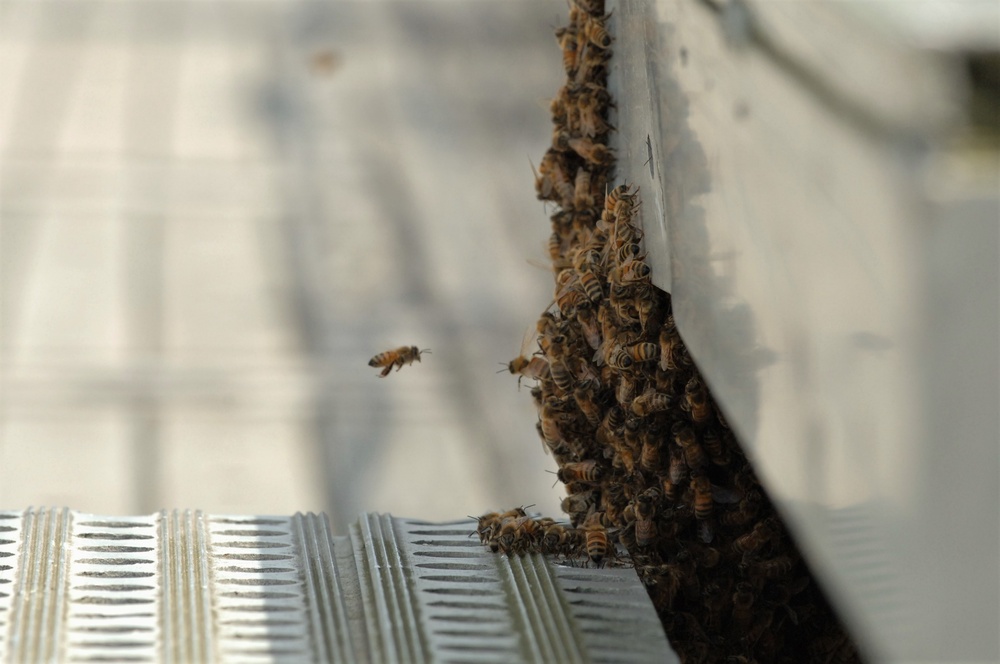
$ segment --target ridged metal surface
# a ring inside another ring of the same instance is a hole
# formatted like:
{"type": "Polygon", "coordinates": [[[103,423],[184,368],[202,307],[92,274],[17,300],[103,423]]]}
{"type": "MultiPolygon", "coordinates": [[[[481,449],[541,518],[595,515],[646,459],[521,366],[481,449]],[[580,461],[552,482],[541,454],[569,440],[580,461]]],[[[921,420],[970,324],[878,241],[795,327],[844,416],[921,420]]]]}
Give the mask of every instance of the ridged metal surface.
{"type": "Polygon", "coordinates": [[[560,566],[537,554],[512,558],[491,554],[471,534],[471,521],[437,524],[364,513],[345,536],[332,536],[325,515],[263,516],[211,516],[195,511],[166,511],[144,517],[104,517],[56,509],[31,509],[21,512],[0,512],[0,661],[249,662],[602,662],[675,661],[647,595],[631,569],[596,569],[560,566]]]}

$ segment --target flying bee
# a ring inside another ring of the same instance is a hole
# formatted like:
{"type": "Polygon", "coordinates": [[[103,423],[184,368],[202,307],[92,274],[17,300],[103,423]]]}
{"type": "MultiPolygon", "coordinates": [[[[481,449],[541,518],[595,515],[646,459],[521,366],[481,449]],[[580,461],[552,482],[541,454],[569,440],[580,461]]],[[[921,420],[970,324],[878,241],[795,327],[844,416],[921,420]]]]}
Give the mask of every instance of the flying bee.
{"type": "Polygon", "coordinates": [[[388,351],[376,355],[370,359],[368,365],[372,367],[385,367],[380,374],[380,378],[388,375],[394,366],[398,372],[405,365],[412,364],[414,361],[421,362],[421,355],[425,353],[430,354],[430,349],[419,350],[417,346],[404,346],[388,351]]]}
{"type": "Polygon", "coordinates": [[[566,484],[576,482],[584,484],[598,484],[603,474],[594,459],[584,461],[567,463],[558,469],[557,476],[558,480],[566,484]]]}
{"type": "Polygon", "coordinates": [[[708,477],[703,475],[697,475],[692,480],[692,486],[694,494],[694,510],[696,518],[700,520],[705,520],[710,518],[712,514],[714,505],[713,501],[712,486],[708,477]]]}
{"type": "Polygon", "coordinates": [[[632,401],[631,408],[633,413],[640,417],[645,417],[653,413],[669,410],[671,400],[669,395],[661,393],[649,388],[641,395],[637,397],[632,401]]]}
{"type": "Polygon", "coordinates": [[[596,400],[596,381],[592,380],[584,380],[579,383],[577,387],[573,392],[574,398],[580,409],[584,414],[591,426],[596,427],[600,424],[602,412],[600,407],[596,400]]]}
{"type": "Polygon", "coordinates": [[[522,378],[546,379],[549,378],[549,363],[543,358],[536,356],[529,358],[522,355],[509,362],[506,366],[508,371],[513,375],[518,375],[522,378]]]}
{"type": "Polygon", "coordinates": [[[606,145],[595,142],[587,138],[570,138],[564,134],[557,137],[557,146],[565,145],[567,149],[571,149],[584,160],[591,164],[599,166],[606,166],[610,165],[613,159],[611,151],[606,145]]]}

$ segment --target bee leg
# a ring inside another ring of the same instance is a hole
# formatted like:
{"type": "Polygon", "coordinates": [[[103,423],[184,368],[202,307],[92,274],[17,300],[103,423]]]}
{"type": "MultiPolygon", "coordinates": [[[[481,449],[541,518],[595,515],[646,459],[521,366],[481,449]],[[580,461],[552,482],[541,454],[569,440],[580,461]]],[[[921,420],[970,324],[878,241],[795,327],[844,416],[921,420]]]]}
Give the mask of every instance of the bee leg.
{"type": "Polygon", "coordinates": [[[384,368],[379,377],[385,377],[389,374],[391,370],[393,365],[391,364],[390,364],[384,368]]]}

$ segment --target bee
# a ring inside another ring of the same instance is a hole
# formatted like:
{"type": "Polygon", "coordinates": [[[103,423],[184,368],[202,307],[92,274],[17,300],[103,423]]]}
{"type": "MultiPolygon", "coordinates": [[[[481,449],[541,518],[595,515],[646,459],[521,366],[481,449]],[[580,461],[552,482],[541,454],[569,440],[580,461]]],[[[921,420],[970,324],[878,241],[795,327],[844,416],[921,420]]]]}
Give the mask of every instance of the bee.
{"type": "Polygon", "coordinates": [[[751,531],[734,539],[733,544],[734,550],[744,555],[755,552],[762,548],[778,534],[779,528],[776,523],[771,517],[757,523],[751,531]]]}
{"type": "Polygon", "coordinates": [[[587,297],[591,302],[596,304],[603,299],[603,291],[601,281],[590,270],[579,273],[580,283],[587,297]]]}
{"type": "Polygon", "coordinates": [[[551,378],[558,389],[563,393],[572,392],[573,384],[573,376],[563,360],[554,360],[549,363],[551,378]]]}
{"type": "Polygon", "coordinates": [[[632,191],[631,186],[626,183],[615,187],[606,195],[605,202],[605,211],[610,214],[615,214],[619,204],[625,202],[630,208],[634,205],[636,197],[638,193],[638,189],[632,191]]]}
{"type": "Polygon", "coordinates": [[[586,342],[591,349],[596,350],[601,346],[602,340],[601,332],[595,317],[590,309],[579,309],[577,319],[586,342]]]}
{"type": "Polygon", "coordinates": [[[590,303],[585,293],[577,284],[570,284],[560,289],[556,297],[556,304],[561,314],[565,317],[569,318],[575,315],[578,307],[581,307],[585,303],[590,303]]]}
{"type": "Polygon", "coordinates": [[[596,392],[596,381],[592,379],[580,381],[577,387],[573,392],[574,399],[592,427],[600,426],[602,413],[601,409],[595,398],[596,392]]]}
{"type": "Polygon", "coordinates": [[[666,394],[657,392],[650,388],[632,401],[631,406],[632,412],[640,417],[645,417],[656,412],[667,411],[670,407],[670,396],[666,394]]]}
{"type": "Polygon", "coordinates": [[[713,505],[712,486],[709,478],[703,475],[698,475],[692,479],[692,486],[694,493],[694,510],[696,518],[700,520],[705,520],[711,517],[713,509],[713,505]]]}
{"type": "Polygon", "coordinates": [[[564,524],[554,523],[546,528],[542,540],[542,551],[547,554],[558,555],[569,555],[583,547],[584,541],[582,533],[577,529],[564,524]]]}
{"type": "Polygon", "coordinates": [[[518,375],[522,378],[546,379],[549,378],[549,364],[545,359],[537,356],[529,358],[522,355],[509,362],[506,366],[508,371],[513,375],[518,375]]]}
{"type": "Polygon", "coordinates": [[[748,582],[739,582],[736,586],[736,590],[732,597],[732,601],[733,607],[732,612],[731,633],[737,636],[741,636],[745,634],[749,628],[752,617],[752,607],[754,603],[753,587],[748,582]]]}
{"type": "Polygon", "coordinates": [[[569,484],[575,482],[583,484],[598,484],[602,476],[601,469],[597,466],[597,462],[591,459],[584,461],[567,463],[560,467],[557,473],[558,480],[565,484],[569,484]]]}
{"type": "Polygon", "coordinates": [[[569,495],[561,501],[560,506],[563,512],[570,516],[573,523],[578,523],[596,506],[597,498],[597,492],[592,489],[583,492],[569,495]]]}
{"type": "Polygon", "coordinates": [[[616,252],[616,259],[618,264],[621,265],[633,261],[641,261],[644,259],[640,256],[641,252],[639,244],[634,242],[630,242],[622,245],[616,252]]]}
{"type": "Polygon", "coordinates": [[[673,431],[676,443],[682,448],[684,459],[688,467],[692,471],[698,471],[705,465],[705,454],[703,449],[697,440],[696,434],[692,428],[682,423],[679,423],[673,427],[673,431]]]}
{"type": "Polygon", "coordinates": [[[684,361],[682,356],[686,354],[686,350],[678,334],[674,323],[672,314],[668,314],[660,333],[659,340],[661,352],[660,355],[660,369],[664,371],[677,371],[681,364],[689,364],[684,361]]]}
{"type": "Polygon", "coordinates": [[[725,466],[729,464],[732,458],[727,445],[725,445],[718,432],[713,429],[709,429],[705,433],[703,437],[702,443],[713,463],[720,466],[725,466]]]}
{"type": "Polygon", "coordinates": [[[630,368],[633,364],[633,360],[629,353],[620,346],[614,346],[606,358],[607,364],[612,368],[621,370],[630,368]]]}
{"type": "Polygon", "coordinates": [[[697,376],[693,376],[688,382],[685,389],[685,400],[682,405],[682,409],[690,411],[692,419],[697,423],[703,423],[711,416],[711,408],[708,402],[708,395],[707,390],[703,382],[697,376]]]}
{"type": "Polygon", "coordinates": [[[577,38],[574,32],[565,28],[560,28],[556,33],[556,38],[562,52],[562,56],[564,68],[567,75],[571,75],[577,70],[579,49],[577,38]]]}
{"type": "Polygon", "coordinates": [[[528,516],[522,516],[507,521],[502,527],[498,537],[501,550],[508,555],[515,553],[522,555],[536,550],[539,542],[544,533],[538,522],[528,516]]]}
{"type": "Polygon", "coordinates": [[[553,200],[566,208],[572,200],[573,194],[573,188],[566,170],[564,158],[559,151],[548,149],[540,162],[536,176],[536,191],[539,195],[539,200],[553,200]],[[539,190],[539,179],[541,179],[541,189],[548,192],[548,196],[542,196],[539,190]]]}
{"type": "Polygon", "coordinates": [[[584,209],[592,207],[593,201],[591,187],[591,172],[585,168],[578,168],[574,183],[574,194],[573,201],[575,209],[584,209]]]}
{"type": "Polygon", "coordinates": [[[635,537],[637,546],[645,547],[651,544],[657,533],[657,528],[654,520],[655,514],[655,504],[660,498],[660,490],[654,487],[645,491],[638,496],[635,503],[635,537]]]}
{"type": "Polygon", "coordinates": [[[752,576],[770,580],[789,577],[794,567],[795,563],[793,559],[786,555],[782,555],[766,560],[762,561],[754,565],[750,569],[750,575],[752,576]]]}
{"type": "Polygon", "coordinates": [[[643,444],[639,463],[641,468],[648,473],[654,473],[659,469],[661,462],[660,446],[659,441],[647,436],[643,444]]]}
{"type": "Polygon", "coordinates": [[[502,524],[508,520],[526,516],[525,507],[518,507],[502,513],[493,512],[485,514],[478,518],[472,517],[477,519],[477,528],[476,532],[484,544],[490,542],[491,548],[495,553],[498,549],[495,540],[501,528],[502,524]]]}
{"type": "Polygon", "coordinates": [[[595,566],[599,566],[609,551],[609,542],[605,526],[601,522],[602,512],[594,512],[587,519],[584,524],[583,528],[585,536],[585,544],[588,557],[593,562],[595,566]]]}
{"type": "Polygon", "coordinates": [[[388,375],[394,366],[398,372],[404,365],[408,365],[415,361],[421,362],[421,355],[425,353],[430,354],[430,349],[419,350],[417,346],[403,346],[393,350],[387,351],[376,355],[370,359],[368,365],[372,367],[385,367],[378,377],[384,377],[388,375]]]}
{"type": "Polygon", "coordinates": [[[641,567],[640,576],[644,583],[650,590],[651,595],[655,598],[654,604],[658,607],[672,608],[675,599],[681,587],[681,578],[683,573],[676,565],[670,564],[641,567]]]}
{"type": "Polygon", "coordinates": [[[588,138],[568,138],[568,136],[560,136],[558,145],[563,145],[572,150],[584,160],[589,163],[598,166],[609,166],[613,159],[611,151],[606,145],[595,142],[588,138]]]}
{"type": "Polygon", "coordinates": [[[653,362],[659,359],[660,348],[657,344],[641,342],[629,346],[625,348],[626,351],[635,363],[640,363],[653,362]]]}
{"type": "Polygon", "coordinates": [[[639,282],[648,281],[651,273],[651,268],[645,262],[637,260],[632,260],[609,272],[609,278],[612,283],[625,285],[639,282]]]}
{"type": "Polygon", "coordinates": [[[623,408],[627,408],[634,398],[637,390],[638,382],[627,375],[622,375],[616,388],[615,392],[617,401],[623,408]]]}

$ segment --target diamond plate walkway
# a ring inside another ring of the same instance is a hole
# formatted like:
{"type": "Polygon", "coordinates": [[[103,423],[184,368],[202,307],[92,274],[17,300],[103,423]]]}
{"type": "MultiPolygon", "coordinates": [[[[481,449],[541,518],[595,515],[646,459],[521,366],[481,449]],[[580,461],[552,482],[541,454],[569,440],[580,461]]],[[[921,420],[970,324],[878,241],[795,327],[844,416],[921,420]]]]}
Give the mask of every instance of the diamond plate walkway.
{"type": "Polygon", "coordinates": [[[590,569],[556,565],[537,554],[511,559],[488,552],[470,533],[470,522],[431,523],[371,513],[362,515],[346,536],[332,536],[325,515],[299,513],[292,516],[216,516],[194,511],[166,511],[146,517],[103,517],[60,509],[32,509],[22,512],[0,512],[0,661],[128,661],[535,662],[617,662],[676,661],[642,585],[631,569],[590,569]]]}

